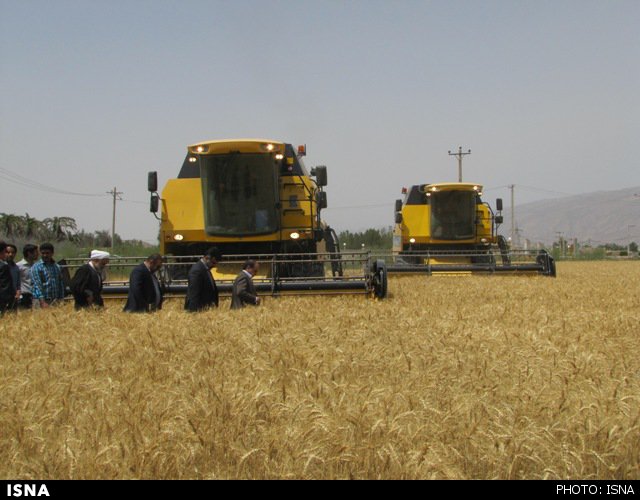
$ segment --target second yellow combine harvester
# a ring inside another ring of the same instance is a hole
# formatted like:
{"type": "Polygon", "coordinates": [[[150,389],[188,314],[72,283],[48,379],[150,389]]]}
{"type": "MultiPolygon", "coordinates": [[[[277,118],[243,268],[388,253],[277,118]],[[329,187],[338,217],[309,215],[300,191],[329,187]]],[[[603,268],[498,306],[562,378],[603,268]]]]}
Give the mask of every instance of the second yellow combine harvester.
{"type": "Polygon", "coordinates": [[[395,201],[395,226],[393,240],[393,258],[387,269],[389,273],[405,273],[418,272],[430,274],[439,273],[461,274],[470,273],[528,273],[549,276],[556,276],[555,262],[546,250],[529,251],[512,249],[504,237],[498,234],[498,226],[503,222],[501,198],[496,201],[496,214],[482,198],[482,185],[459,182],[415,185],[402,191],[406,197],[395,201]]]}

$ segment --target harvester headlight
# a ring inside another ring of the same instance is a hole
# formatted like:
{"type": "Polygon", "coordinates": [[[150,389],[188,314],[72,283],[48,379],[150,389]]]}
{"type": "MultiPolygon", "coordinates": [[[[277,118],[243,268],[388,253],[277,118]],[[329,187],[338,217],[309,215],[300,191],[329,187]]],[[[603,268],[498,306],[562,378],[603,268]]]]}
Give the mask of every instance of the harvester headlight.
{"type": "Polygon", "coordinates": [[[477,191],[479,190],[479,186],[475,185],[473,186],[473,190],[477,191]]]}
{"type": "Polygon", "coordinates": [[[432,192],[436,192],[437,191],[437,187],[433,186],[435,187],[431,187],[430,189],[432,192]]]}
{"type": "Polygon", "coordinates": [[[260,143],[259,148],[263,151],[270,152],[274,152],[272,153],[278,152],[281,150],[280,145],[279,145],[272,143],[260,143]]]}
{"type": "Polygon", "coordinates": [[[193,157],[189,157],[189,162],[193,163],[197,161],[197,158],[192,156],[193,157]]]}
{"type": "Polygon", "coordinates": [[[278,160],[282,160],[284,157],[285,156],[281,153],[279,153],[275,155],[275,159],[278,160]]]}
{"type": "Polygon", "coordinates": [[[200,145],[195,148],[195,149],[197,153],[204,153],[208,151],[209,147],[205,145],[200,145]]]}
{"type": "Polygon", "coordinates": [[[173,236],[174,240],[178,241],[182,241],[184,238],[185,237],[181,234],[176,234],[173,236]]]}
{"type": "Polygon", "coordinates": [[[480,242],[481,240],[481,242],[486,244],[488,241],[486,238],[481,238],[480,242]]]}
{"type": "Polygon", "coordinates": [[[300,237],[300,234],[297,232],[293,232],[291,233],[290,234],[290,238],[296,240],[300,237]]]}
{"type": "Polygon", "coordinates": [[[410,238],[409,241],[412,245],[414,243],[416,242],[415,238],[410,238]]]}

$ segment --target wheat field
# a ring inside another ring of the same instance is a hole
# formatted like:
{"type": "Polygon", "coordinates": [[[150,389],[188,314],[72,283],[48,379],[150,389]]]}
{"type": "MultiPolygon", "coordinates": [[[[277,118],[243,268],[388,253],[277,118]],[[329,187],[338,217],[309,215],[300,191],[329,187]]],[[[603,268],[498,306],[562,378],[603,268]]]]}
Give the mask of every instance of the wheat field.
{"type": "Polygon", "coordinates": [[[0,320],[0,478],[329,478],[640,478],[640,263],[633,262],[560,263],[557,279],[538,277],[400,277],[389,280],[390,298],[380,302],[358,296],[267,298],[262,308],[229,312],[226,298],[218,310],[192,316],[181,311],[181,301],[170,302],[156,315],[125,315],[119,302],[108,302],[104,312],[75,312],[70,304],[55,310],[34,312],[0,320]]]}

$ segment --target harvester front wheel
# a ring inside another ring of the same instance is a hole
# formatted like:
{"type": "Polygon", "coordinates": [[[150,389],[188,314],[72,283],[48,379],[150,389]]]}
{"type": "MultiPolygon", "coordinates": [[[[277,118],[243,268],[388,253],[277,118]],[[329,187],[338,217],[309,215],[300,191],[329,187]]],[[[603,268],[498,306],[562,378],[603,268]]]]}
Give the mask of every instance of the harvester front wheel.
{"type": "Polygon", "coordinates": [[[387,296],[387,271],[385,262],[382,260],[377,260],[372,267],[372,279],[373,293],[376,298],[382,299],[387,296]]]}

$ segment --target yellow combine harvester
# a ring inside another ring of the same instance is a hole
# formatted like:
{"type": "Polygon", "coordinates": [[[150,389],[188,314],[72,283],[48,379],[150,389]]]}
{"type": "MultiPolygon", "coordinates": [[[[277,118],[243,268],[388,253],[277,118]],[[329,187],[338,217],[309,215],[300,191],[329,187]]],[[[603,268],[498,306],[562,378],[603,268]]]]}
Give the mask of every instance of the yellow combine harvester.
{"type": "Polygon", "coordinates": [[[178,283],[185,278],[190,263],[213,245],[224,254],[224,263],[213,273],[222,286],[239,272],[241,260],[250,257],[262,261],[263,274],[255,278],[258,288],[275,292],[296,291],[347,291],[351,290],[371,292],[380,297],[386,295],[386,273],[383,262],[371,262],[368,254],[353,254],[350,259],[341,254],[335,232],[321,220],[321,212],[327,205],[327,196],[323,188],[327,185],[327,170],[325,166],[318,166],[308,171],[302,160],[307,148],[301,145],[296,152],[291,144],[265,139],[235,139],[202,142],[189,146],[186,157],[177,178],[168,180],[160,195],[156,172],[149,172],[148,188],[151,193],[151,210],[160,220],[160,252],[169,259],[167,280],[179,287],[178,283]],[[344,266],[359,270],[357,274],[344,272],[344,266]]]}
{"type": "Polygon", "coordinates": [[[460,182],[416,185],[404,191],[405,200],[396,200],[395,211],[395,226],[393,240],[393,263],[387,267],[389,273],[421,272],[430,274],[437,273],[530,273],[552,276],[556,274],[554,259],[544,250],[533,252],[512,250],[503,236],[498,235],[498,227],[502,222],[502,199],[496,201],[496,214],[487,203],[482,201],[482,185],[460,182]]]}

